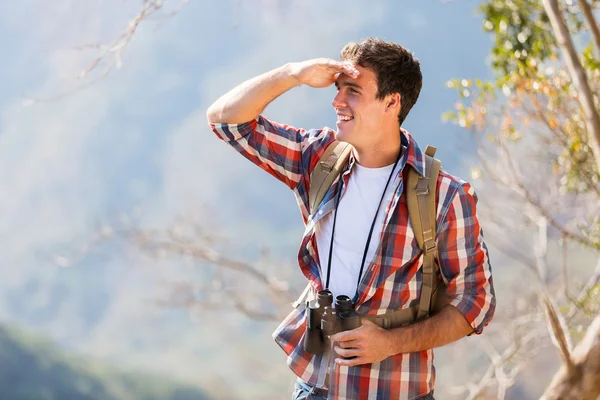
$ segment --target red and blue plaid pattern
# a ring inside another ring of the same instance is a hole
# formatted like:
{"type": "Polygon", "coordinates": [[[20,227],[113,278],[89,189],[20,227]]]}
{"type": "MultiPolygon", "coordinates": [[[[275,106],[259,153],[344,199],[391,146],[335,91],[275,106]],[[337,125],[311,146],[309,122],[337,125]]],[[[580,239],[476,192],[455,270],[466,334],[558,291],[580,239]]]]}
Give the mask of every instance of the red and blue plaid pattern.
{"type": "MultiPolygon", "coordinates": [[[[241,124],[210,124],[213,131],[245,157],[284,183],[294,191],[306,227],[298,255],[298,262],[301,270],[316,291],[322,289],[322,278],[314,230],[316,223],[334,209],[338,186],[335,181],[312,217],[308,213],[308,196],[311,173],[324,150],[334,139],[334,131],[328,128],[307,131],[280,124],[259,117],[255,120],[241,124]]],[[[441,277],[445,281],[451,302],[464,316],[478,335],[490,321],[495,311],[495,298],[487,249],[476,214],[477,197],[469,184],[441,170],[438,181],[437,232],[441,277]]],[[[408,216],[407,200],[402,188],[407,164],[423,175],[425,166],[424,155],[408,132],[402,129],[404,150],[400,163],[402,172],[395,176],[390,184],[395,190],[392,200],[385,210],[386,215],[376,255],[366,269],[358,290],[357,312],[366,315],[378,315],[409,307],[419,302],[422,274],[422,254],[416,242],[408,216]]],[[[349,399],[412,399],[430,392],[434,385],[433,349],[420,352],[394,355],[378,363],[349,367],[337,366],[331,377],[330,398],[349,399]]],[[[295,374],[310,385],[319,386],[323,384],[326,362],[322,357],[303,352],[302,341],[305,330],[305,305],[301,305],[287,316],[272,335],[288,356],[288,364],[295,374]]],[[[348,170],[343,176],[345,189],[355,161],[351,155],[348,170]]]]}

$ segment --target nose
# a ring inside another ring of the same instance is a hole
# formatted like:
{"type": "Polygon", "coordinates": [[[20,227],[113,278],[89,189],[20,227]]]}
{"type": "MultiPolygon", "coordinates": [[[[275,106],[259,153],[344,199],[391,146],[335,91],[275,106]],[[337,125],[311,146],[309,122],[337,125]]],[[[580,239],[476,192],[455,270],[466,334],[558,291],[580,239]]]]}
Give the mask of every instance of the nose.
{"type": "Polygon", "coordinates": [[[343,94],[341,90],[340,90],[334,98],[332,102],[332,106],[337,110],[345,108],[347,106],[346,101],[343,94]]]}

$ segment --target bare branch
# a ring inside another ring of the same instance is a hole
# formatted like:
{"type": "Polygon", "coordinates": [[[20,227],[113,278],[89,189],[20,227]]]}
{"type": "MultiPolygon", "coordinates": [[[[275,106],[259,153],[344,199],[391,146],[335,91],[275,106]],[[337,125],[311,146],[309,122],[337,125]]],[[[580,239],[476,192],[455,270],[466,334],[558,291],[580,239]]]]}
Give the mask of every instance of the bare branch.
{"type": "Polygon", "coordinates": [[[567,366],[563,366],[554,377],[541,399],[546,400],[596,400],[600,394],[600,316],[599,314],[588,328],[585,336],[572,353],[572,357],[574,364],[575,373],[567,366]]]}
{"type": "Polygon", "coordinates": [[[480,154],[480,159],[484,168],[490,177],[507,188],[511,190],[522,198],[537,211],[538,215],[546,220],[548,224],[564,236],[587,247],[598,250],[598,245],[579,233],[574,232],[566,228],[553,217],[551,212],[543,206],[541,202],[535,198],[526,184],[522,181],[522,176],[511,152],[506,146],[503,140],[499,138],[498,145],[502,151],[503,168],[496,168],[496,170],[500,169],[510,172],[511,176],[507,179],[503,179],[493,172],[494,168],[484,161],[486,155],[480,154]]]}
{"type": "Polygon", "coordinates": [[[490,398],[492,391],[496,391],[495,399],[503,399],[508,389],[514,385],[516,377],[539,352],[545,346],[544,339],[544,331],[539,328],[539,323],[543,317],[536,311],[526,314],[511,320],[503,331],[511,335],[505,349],[500,354],[489,338],[484,340],[482,344],[483,349],[490,359],[490,365],[477,382],[449,388],[450,392],[457,395],[467,392],[468,394],[465,398],[471,400],[490,398]]]}
{"type": "Polygon", "coordinates": [[[198,298],[198,290],[187,283],[174,285],[171,292],[163,299],[157,302],[159,305],[171,308],[181,308],[193,311],[221,311],[230,312],[234,310],[254,320],[261,321],[280,321],[283,315],[280,313],[268,312],[251,307],[248,303],[251,303],[248,298],[243,298],[234,290],[219,289],[222,301],[214,300],[206,300],[198,298]]]}
{"type": "MultiPolygon", "coordinates": [[[[590,290],[597,285],[600,281],[600,257],[592,274],[588,280],[586,284],[579,293],[574,302],[575,303],[582,303],[587,296],[590,290]]],[[[569,312],[566,317],[567,321],[571,321],[575,316],[580,309],[574,305],[569,312]]]]}
{"type": "MultiPolygon", "coordinates": [[[[98,83],[106,77],[115,68],[120,69],[122,65],[122,56],[137,30],[141,22],[150,19],[150,17],[163,8],[164,0],[144,0],[142,8],[136,16],[129,23],[124,32],[107,44],[88,44],[76,47],[76,50],[93,49],[100,51],[100,55],[91,61],[87,66],[82,69],[77,78],[81,80],[87,78],[93,71],[97,71],[101,66],[105,66],[97,77],[87,82],[80,84],[73,88],[51,96],[47,97],[26,98],[23,102],[23,106],[30,106],[39,103],[57,101],[83,89],[98,83]]],[[[188,0],[182,0],[179,7],[167,14],[164,18],[170,17],[176,14],[182,5],[188,2],[188,0]]]]}
{"type": "Polygon", "coordinates": [[[290,304],[295,298],[293,291],[286,282],[269,272],[267,263],[254,263],[232,257],[218,250],[213,237],[207,237],[201,228],[193,223],[187,222],[186,226],[179,224],[170,229],[153,230],[129,227],[118,229],[105,226],[81,249],[81,254],[74,260],[64,256],[55,256],[55,262],[65,268],[83,260],[90,252],[111,240],[122,240],[154,258],[179,257],[202,264],[202,285],[192,280],[184,282],[165,282],[168,291],[159,305],[194,310],[221,310],[236,311],[253,319],[273,321],[279,320],[289,312],[290,304]],[[213,282],[205,286],[206,279],[213,282]]]}
{"type": "Polygon", "coordinates": [[[538,244],[535,248],[536,262],[538,272],[540,276],[540,280],[545,284],[548,284],[548,268],[546,260],[548,251],[548,238],[547,223],[547,219],[543,217],[539,217],[537,222],[538,226],[538,244]]]}
{"type": "Polygon", "coordinates": [[[550,334],[556,347],[557,347],[565,365],[568,373],[571,376],[577,372],[571,356],[571,344],[568,329],[564,320],[557,311],[555,306],[554,306],[546,293],[542,294],[542,295],[542,303],[545,309],[548,320],[548,326],[550,334]]]}
{"type": "Polygon", "coordinates": [[[567,297],[569,296],[568,270],[567,265],[567,242],[566,237],[563,233],[561,240],[562,259],[562,263],[561,268],[562,273],[564,292],[567,297]]]}
{"type": "Polygon", "coordinates": [[[582,235],[571,231],[566,228],[550,215],[552,214],[536,199],[534,197],[529,190],[522,182],[516,182],[516,184],[520,190],[516,192],[522,194],[529,204],[533,206],[536,209],[540,216],[545,218],[551,226],[564,236],[571,240],[575,241],[587,247],[598,250],[598,245],[582,235]]]}

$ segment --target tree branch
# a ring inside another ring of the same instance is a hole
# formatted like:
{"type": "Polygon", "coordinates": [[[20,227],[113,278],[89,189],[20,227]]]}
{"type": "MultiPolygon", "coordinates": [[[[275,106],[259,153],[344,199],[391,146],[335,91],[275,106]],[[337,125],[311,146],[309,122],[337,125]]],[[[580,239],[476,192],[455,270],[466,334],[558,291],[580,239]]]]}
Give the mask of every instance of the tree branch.
{"type": "Polygon", "coordinates": [[[579,100],[584,112],[588,136],[595,158],[597,168],[600,172],[600,116],[595,106],[592,92],[584,69],[580,62],[570,34],[560,11],[557,0],[544,0],[543,3],[554,31],[558,44],[562,51],[572,80],[579,94],[579,100]]]}
{"type": "Polygon", "coordinates": [[[558,312],[546,293],[542,293],[542,303],[546,312],[548,323],[549,331],[555,345],[558,349],[569,376],[573,376],[576,372],[576,368],[571,356],[571,344],[568,329],[564,320],[558,312]]]}
{"type": "Polygon", "coordinates": [[[579,3],[582,10],[588,23],[591,32],[597,47],[597,51],[600,52],[600,31],[594,17],[591,7],[586,0],[579,0],[579,3]]]}
{"type": "Polygon", "coordinates": [[[599,314],[588,328],[585,336],[572,353],[572,357],[576,374],[572,373],[568,366],[563,366],[554,377],[541,399],[546,400],[596,400],[600,394],[600,316],[599,314]]]}
{"type": "MultiPolygon", "coordinates": [[[[599,258],[594,271],[592,275],[588,280],[586,284],[579,293],[574,302],[575,304],[583,302],[588,295],[589,291],[600,282],[600,258],[599,258]]],[[[580,309],[574,305],[573,307],[569,312],[566,317],[567,321],[571,321],[575,316],[580,309]]]]}
{"type": "MultiPolygon", "coordinates": [[[[23,106],[31,106],[39,103],[55,101],[59,100],[87,87],[94,85],[102,80],[115,68],[120,69],[122,65],[122,56],[137,30],[140,23],[144,21],[163,8],[164,0],[144,0],[142,8],[130,22],[124,32],[119,35],[107,44],[89,44],[80,46],[75,49],[80,50],[88,48],[96,49],[101,53],[79,73],[78,79],[83,79],[88,77],[92,72],[97,71],[103,64],[104,67],[98,76],[84,83],[77,85],[73,88],[47,97],[32,97],[26,98],[23,102],[23,106]]],[[[177,8],[164,17],[169,17],[174,15],[180,10],[177,8]]],[[[180,6],[186,3],[189,0],[182,0],[180,6]]]]}

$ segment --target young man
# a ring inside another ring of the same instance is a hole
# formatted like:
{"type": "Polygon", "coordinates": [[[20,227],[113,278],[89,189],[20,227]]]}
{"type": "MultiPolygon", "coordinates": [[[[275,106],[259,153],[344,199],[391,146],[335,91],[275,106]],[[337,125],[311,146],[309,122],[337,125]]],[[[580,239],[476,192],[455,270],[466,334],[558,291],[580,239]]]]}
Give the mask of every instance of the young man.
{"type": "MultiPolygon", "coordinates": [[[[415,240],[409,219],[405,190],[406,171],[411,167],[423,176],[425,165],[424,156],[411,135],[400,127],[420,94],[422,83],[419,61],[402,46],[368,37],[359,43],[349,43],[342,49],[340,62],[329,59],[319,59],[287,64],[243,83],[220,98],[208,109],[207,118],[215,133],[245,157],[283,182],[295,193],[306,227],[298,256],[299,267],[316,292],[327,287],[335,296],[344,294],[354,299],[355,309],[360,315],[380,315],[409,307],[420,299],[423,255],[415,240]],[[321,89],[335,84],[339,91],[332,102],[337,115],[337,129],[302,130],[270,121],[260,115],[268,104],[284,92],[302,84],[321,89]],[[352,153],[339,178],[335,180],[314,213],[310,215],[308,201],[311,174],[324,151],[335,140],[352,144],[352,153]]],[[[304,304],[294,309],[272,335],[287,354],[289,366],[298,377],[294,398],[403,399],[432,399],[434,385],[433,348],[445,345],[474,332],[479,334],[492,318],[496,306],[488,255],[476,213],[476,195],[469,184],[442,171],[437,181],[437,245],[441,279],[446,283],[449,303],[434,316],[407,326],[385,329],[365,319],[361,327],[332,336],[338,358],[329,375],[324,357],[304,351],[302,343],[306,328],[304,304]]]]}

